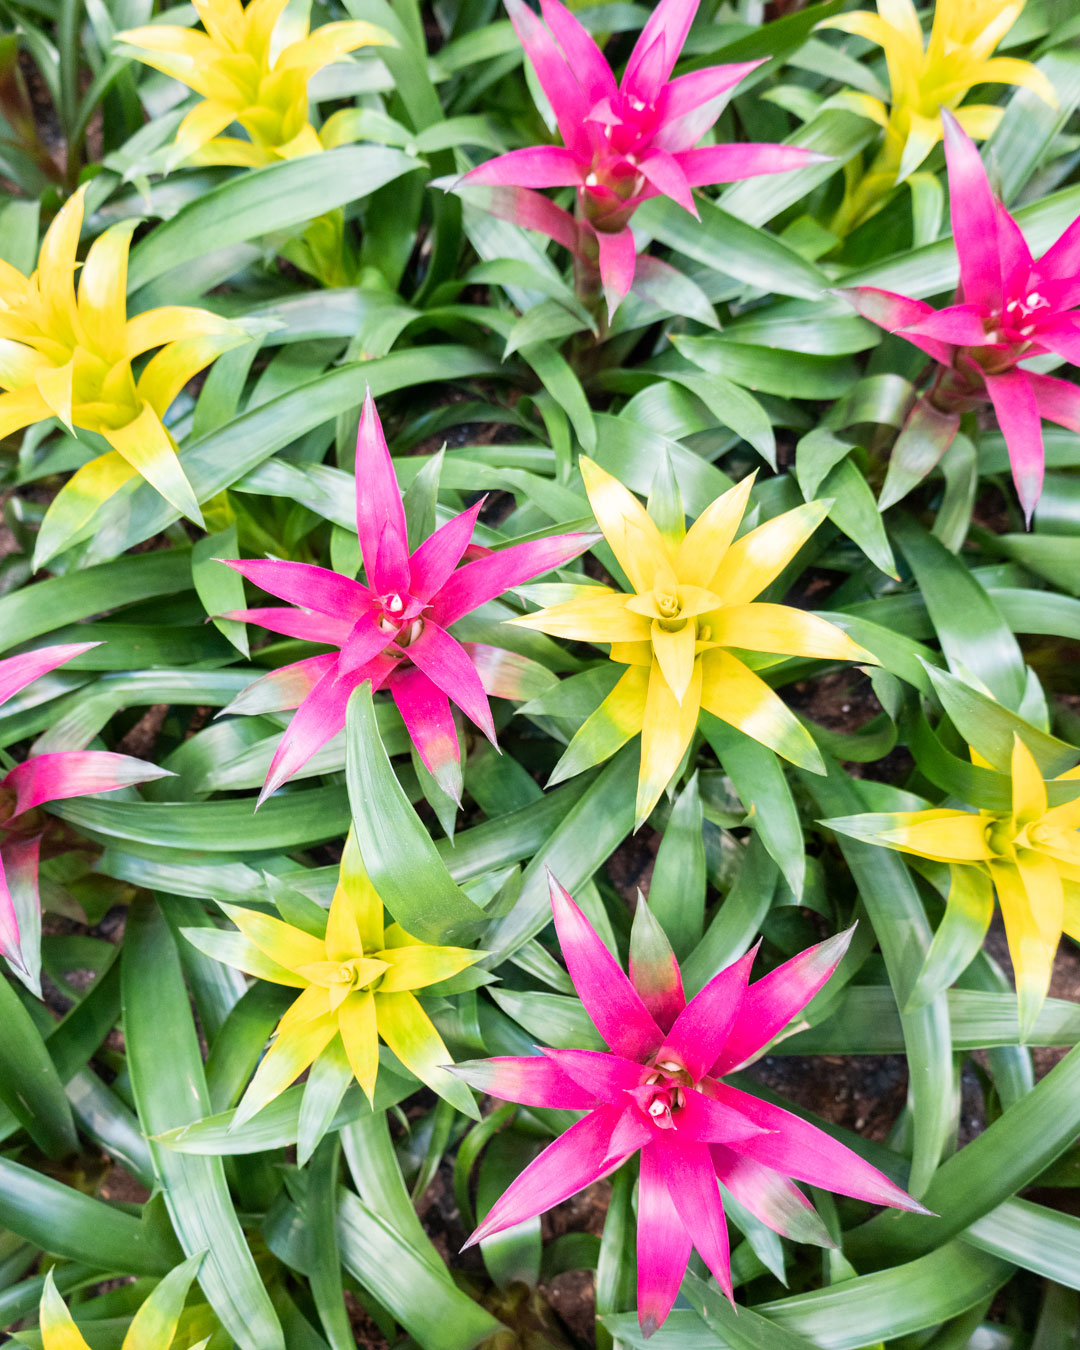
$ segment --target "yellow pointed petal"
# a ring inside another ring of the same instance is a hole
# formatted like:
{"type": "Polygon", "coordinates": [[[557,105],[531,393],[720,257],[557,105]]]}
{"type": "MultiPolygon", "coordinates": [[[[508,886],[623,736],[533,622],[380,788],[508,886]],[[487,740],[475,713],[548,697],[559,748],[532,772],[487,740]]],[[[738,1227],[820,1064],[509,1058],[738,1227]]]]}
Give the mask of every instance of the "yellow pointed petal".
{"type": "Polygon", "coordinates": [[[815,531],[828,512],[827,502],[816,501],[803,504],[766,522],[734,542],[727,551],[717,570],[707,584],[709,589],[723,596],[726,604],[743,604],[753,600],[775,579],[815,531]]]}
{"type": "Polygon", "coordinates": [[[916,11],[910,0],[877,0],[877,9],[882,20],[902,35],[907,42],[922,49],[923,41],[923,31],[916,11]]]}
{"type": "Polygon", "coordinates": [[[1038,893],[1043,879],[1029,869],[1023,870],[1010,864],[993,863],[991,870],[1003,919],[1017,987],[1021,1036],[1026,1039],[1048,993],[1057,941],[1047,942],[1032,899],[1045,917],[1056,902],[1059,915],[1063,918],[1063,901],[1059,883],[1056,897],[1043,894],[1033,898],[1026,883],[1030,880],[1038,893]]]}
{"type": "Polygon", "coordinates": [[[680,630],[673,632],[665,631],[660,621],[653,621],[651,634],[653,649],[657,663],[676,702],[681,705],[689,687],[694,669],[696,645],[696,624],[692,621],[684,621],[680,630]]]}
{"type": "Polygon", "coordinates": [[[788,606],[768,603],[751,603],[746,605],[726,606],[710,616],[710,640],[722,646],[786,655],[835,660],[858,661],[878,665],[876,658],[855,642],[836,625],[811,613],[788,606]]]}
{"type": "Polygon", "coordinates": [[[186,115],[177,129],[174,139],[177,154],[181,159],[194,154],[231,125],[237,118],[238,109],[226,102],[215,99],[208,99],[194,106],[186,115]]]}
{"type": "Polygon", "coordinates": [[[927,117],[913,110],[908,110],[908,131],[897,176],[897,182],[901,182],[920,167],[933,148],[943,138],[943,126],[939,116],[927,117]]]}
{"type": "Polygon", "coordinates": [[[616,479],[587,456],[581,456],[579,466],[591,507],[601,530],[635,591],[651,590],[657,568],[671,565],[667,550],[656,526],[638,500],[616,479]]]}
{"type": "Polygon", "coordinates": [[[217,137],[192,153],[188,159],[189,165],[208,166],[215,165],[248,168],[261,168],[277,161],[277,157],[265,146],[232,137],[217,137]]]}
{"type": "Polygon", "coordinates": [[[425,944],[414,944],[385,949],[377,955],[389,966],[378,986],[378,994],[383,994],[419,989],[451,977],[478,961],[483,953],[472,950],[453,947],[442,947],[425,944]]]}
{"type": "Polygon", "coordinates": [[[338,1032],[337,1019],[328,1013],[322,1016],[280,1031],[263,1059],[236,1109],[231,1128],[238,1128],[294,1082],[314,1061],[338,1032]]]}
{"type": "Polygon", "coordinates": [[[52,415],[50,408],[35,386],[0,395],[0,439],[52,415]]]}
{"type": "Polygon", "coordinates": [[[965,862],[988,861],[996,857],[986,838],[988,821],[986,817],[968,812],[943,809],[936,809],[919,812],[901,813],[896,818],[904,822],[878,835],[881,841],[922,857],[945,862],[965,862]]]}
{"type": "Polygon", "coordinates": [[[553,786],[606,760],[642,729],[652,661],[651,649],[647,648],[647,657],[644,664],[631,666],[620,678],[611,692],[576,732],[548,780],[548,786],[553,786]]]}
{"type": "Polygon", "coordinates": [[[229,325],[197,337],[186,338],[171,343],[152,357],[140,375],[137,386],[138,394],[154,411],[158,417],[163,417],[181,390],[192,377],[227,351],[249,340],[248,335],[236,326],[229,325]]]}
{"type": "MultiPolygon", "coordinates": [[[[297,966],[296,973],[312,984],[325,988],[330,987],[331,1004],[333,1002],[333,990],[332,985],[337,979],[346,963],[338,960],[322,960],[297,966]]],[[[358,982],[362,986],[369,984],[383,974],[388,969],[386,961],[374,956],[368,957],[355,956],[348,961],[348,968],[355,972],[358,982]]]]}
{"type": "Polygon", "coordinates": [[[55,1286],[51,1268],[46,1275],[39,1311],[40,1328],[45,1350],[90,1350],[78,1329],[55,1286]]]}
{"type": "Polygon", "coordinates": [[[193,945],[213,958],[243,972],[273,983],[303,989],[308,985],[306,979],[295,972],[275,962],[240,932],[228,930],[212,930],[204,928],[185,929],[185,936],[193,945]]]}
{"type": "Polygon", "coordinates": [[[6,390],[18,390],[28,387],[35,387],[36,375],[50,368],[50,363],[46,357],[39,352],[19,341],[2,338],[0,342],[0,387],[6,390]]]}
{"type": "Polygon", "coordinates": [[[726,650],[716,649],[703,654],[699,660],[703,670],[701,704],[704,709],[770,748],[790,761],[813,772],[823,772],[825,767],[811,735],[774,691],[742,662],[726,650]]]}
{"type": "Polygon", "coordinates": [[[128,321],[124,334],[124,349],[119,355],[129,360],[151,349],[186,339],[228,334],[240,340],[246,340],[248,335],[227,319],[200,308],[184,306],[167,306],[146,311],[128,321]]]}
{"type": "Polygon", "coordinates": [[[180,464],[172,438],[149,403],[144,403],[140,414],[125,426],[105,429],[103,434],[116,451],[179,512],[201,526],[202,518],[198,503],[180,464]]]}
{"type": "Polygon", "coordinates": [[[702,675],[701,661],[695,661],[691,678],[681,703],[676,700],[658,662],[651,670],[642,728],[641,759],[636,804],[636,830],[648,817],[679,767],[696,729],[701,703],[702,675]]]}
{"type": "Polygon", "coordinates": [[[710,584],[726,553],[745,513],[750,493],[756,478],[755,471],[712,502],[691,526],[676,553],[674,568],[680,583],[711,589],[710,584]]]}
{"type": "Polygon", "coordinates": [[[394,993],[375,993],[376,1012],[379,1034],[396,1056],[418,1079],[467,1115],[480,1118],[475,1104],[465,1084],[444,1069],[452,1059],[436,1029],[413,994],[403,991],[394,993]]]}
{"type": "MultiPolygon", "coordinates": [[[[821,22],[818,27],[839,30],[865,39],[883,48],[891,47],[900,40],[901,35],[882,18],[868,11],[855,11],[850,13],[834,16],[821,22]]],[[[921,51],[921,39],[919,45],[921,51]]]]}
{"type": "Polygon", "coordinates": [[[1014,831],[1018,833],[1023,827],[1045,816],[1048,810],[1047,789],[1040,770],[1031,753],[1018,734],[1014,736],[1011,764],[1013,807],[1012,817],[1014,831]]]}
{"type": "Polygon", "coordinates": [[[360,991],[350,995],[338,1009],[337,1017],[345,1050],[355,1078],[372,1105],[379,1064],[377,1020],[374,995],[369,991],[360,991]]]}
{"type": "Polygon", "coordinates": [[[40,249],[37,272],[38,282],[44,302],[55,318],[66,317],[69,322],[76,322],[74,275],[83,217],[85,187],[81,187],[66,203],[47,230],[40,249]]]}
{"type": "Polygon", "coordinates": [[[275,71],[298,69],[313,74],[324,67],[337,61],[350,52],[364,46],[397,45],[386,31],[364,21],[341,21],[323,25],[308,37],[285,48],[275,64],[275,71]]]}
{"type": "Polygon", "coordinates": [[[979,71],[979,83],[1002,83],[1027,88],[1035,93],[1053,108],[1058,108],[1058,100],[1055,88],[1045,73],[1029,62],[1014,58],[996,57],[982,64],[979,71]]]}
{"type": "Polygon", "coordinates": [[[995,132],[1004,114],[1004,107],[992,105],[975,104],[956,109],[954,114],[962,129],[974,140],[979,141],[989,139],[995,132]]]}
{"type": "Polygon", "coordinates": [[[341,961],[382,948],[384,943],[383,905],[364,867],[353,829],[350,827],[340,865],[338,882],[330,908],[326,936],[326,950],[330,959],[341,961]]]}
{"type": "Polygon", "coordinates": [[[1080,941],[1080,882],[1073,880],[1063,880],[1063,930],[1075,941],[1080,941]]]}
{"type": "Polygon", "coordinates": [[[59,367],[47,366],[38,370],[36,377],[37,390],[52,414],[59,418],[73,434],[72,410],[74,372],[74,364],[70,361],[59,367]]]}
{"type": "Polygon", "coordinates": [[[114,362],[124,358],[128,256],[131,237],[139,221],[129,219],[107,229],[91,246],[79,277],[78,298],[79,313],[86,334],[95,350],[109,361],[114,362]]]}
{"type": "Polygon", "coordinates": [[[273,961],[289,970],[296,970],[299,965],[308,964],[324,959],[326,954],[325,944],[306,932],[268,914],[222,903],[220,907],[242,933],[273,961]]]}
{"type": "Polygon", "coordinates": [[[169,1350],[183,1311],[186,1296],[201,1260],[200,1256],[196,1255],[175,1268],[158,1283],[136,1313],[123,1340],[121,1350],[169,1350]]]}
{"type": "Polygon", "coordinates": [[[566,639],[596,642],[633,641],[647,640],[649,636],[649,621],[628,608],[629,597],[620,592],[609,591],[605,588],[600,593],[568,601],[512,620],[514,624],[566,639]]]}

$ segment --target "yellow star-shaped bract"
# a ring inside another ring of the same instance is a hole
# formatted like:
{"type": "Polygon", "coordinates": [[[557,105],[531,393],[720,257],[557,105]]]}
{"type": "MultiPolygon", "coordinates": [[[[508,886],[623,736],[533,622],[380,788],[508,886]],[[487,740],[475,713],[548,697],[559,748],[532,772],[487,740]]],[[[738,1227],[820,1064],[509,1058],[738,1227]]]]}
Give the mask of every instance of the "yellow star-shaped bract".
{"type": "Polygon", "coordinates": [[[84,500],[87,512],[136,475],[141,475],[181,513],[202,524],[197,501],[179,463],[176,444],[162,418],[184,385],[221,353],[249,339],[245,328],[203,309],[170,305],[127,318],[126,289],[129,245],[137,220],[123,221],[105,230],[93,243],[80,270],[76,259],[84,209],[84,189],[78,190],[62,208],[43,237],[36,269],[28,278],[5,261],[0,266],[0,439],[45,418],[57,417],[70,429],[82,428],[100,434],[114,449],[79,469],[54,500],[49,512],[71,511],[76,500],[84,500]],[[153,348],[160,348],[135,377],[131,364],[153,348]]]}
{"type": "MultiPolygon", "coordinates": [[[[202,1256],[194,1256],[173,1270],[161,1280],[135,1314],[123,1339],[121,1350],[169,1350],[178,1326],[188,1290],[202,1256]]],[[[57,1290],[50,1270],[46,1275],[39,1310],[39,1322],[44,1350],[90,1350],[57,1290]]],[[[201,1350],[210,1342],[208,1337],[190,1349],[201,1350]]]]}
{"type": "MultiPolygon", "coordinates": [[[[477,1114],[467,1086],[444,1069],[452,1058],[414,992],[459,974],[486,954],[480,951],[421,943],[395,923],[384,927],[383,906],[363,866],[355,840],[349,833],[323,938],[267,914],[231,905],[221,905],[243,935],[229,947],[228,963],[259,978],[303,990],[278,1023],[272,1043],[237,1108],[233,1126],[237,1129],[310,1067],[339,1035],[355,1079],[372,1102],[379,1068],[379,1038],[419,1080],[467,1114],[477,1114]]],[[[186,932],[197,943],[200,929],[186,932]]]]}
{"type": "Polygon", "coordinates": [[[680,504],[662,530],[635,497],[615,478],[583,455],[579,465],[597,523],[634,590],[628,594],[603,586],[558,587],[569,599],[512,621],[557,637],[610,644],[610,657],[629,667],[608,696],[576,733],[552,778],[563,779],[606,758],[639,731],[643,735],[636,811],[638,825],[647,817],[680,765],[703,708],[806,769],[823,772],[822,760],[812,737],[782,700],[747,664],[748,652],[877,663],[875,658],[830,622],[806,611],[754,600],[779,575],[825,517],[828,503],[810,502],[783,513],[736,539],[754,478],[750,475],[714,501],[686,531],[680,504]]]}
{"type": "Polygon", "coordinates": [[[254,168],[323,150],[324,143],[309,120],[308,83],[318,71],[363,46],[393,44],[388,33],[364,21],[331,22],[309,34],[306,19],[295,40],[279,45],[279,22],[289,0],[253,0],[244,8],[238,0],[193,0],[205,32],[171,25],[153,24],[119,33],[116,38],[132,56],[191,87],[204,100],[189,111],[179,126],[174,143],[178,159],[254,168]],[[220,134],[236,122],[247,132],[248,140],[220,134]]]}
{"type": "MultiPolygon", "coordinates": [[[[1048,992],[1055,953],[1063,931],[1080,941],[1080,797],[1050,808],[1046,784],[1029,749],[1017,734],[1011,757],[1012,811],[934,809],[903,813],[875,813],[826,821],[834,830],[949,866],[956,881],[955,893],[981,915],[984,933],[992,911],[992,885],[1004,922],[1017,985],[1020,1027],[1025,1037],[1031,1030],[1048,992]]],[[[1079,767],[1062,775],[1058,781],[1080,778],[1079,767]]]]}
{"type": "Polygon", "coordinates": [[[866,177],[887,179],[880,186],[887,189],[916,170],[942,136],[941,108],[951,109],[964,130],[976,141],[990,137],[1003,114],[1003,107],[987,104],[960,105],[974,85],[1005,84],[1029,88],[1051,105],[1057,107],[1055,89],[1045,74],[1028,61],[991,55],[1023,10],[1023,0],[937,0],[929,40],[925,40],[913,0],[878,0],[877,13],[861,10],[827,19],[820,26],[840,29],[881,46],[886,59],[890,88],[889,106],[864,92],[843,94],[845,105],[878,123],[885,131],[885,144],[866,177]]]}

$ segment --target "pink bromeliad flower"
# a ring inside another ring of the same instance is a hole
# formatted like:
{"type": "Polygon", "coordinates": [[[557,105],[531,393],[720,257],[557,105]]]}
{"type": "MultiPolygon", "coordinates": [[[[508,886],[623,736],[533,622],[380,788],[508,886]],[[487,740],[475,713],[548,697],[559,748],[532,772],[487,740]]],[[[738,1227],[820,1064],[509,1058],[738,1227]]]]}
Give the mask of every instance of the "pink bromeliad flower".
{"type": "MultiPolygon", "coordinates": [[[[38,876],[42,834],[41,819],[30,813],[50,802],[121,788],[165,776],[169,772],[134,757],[103,751],[62,751],[33,755],[0,778],[0,953],[20,980],[40,998],[40,949],[41,911],[38,876]]],[[[44,674],[99,644],[91,642],[55,645],[0,660],[0,705],[44,674]]]]}
{"type": "Polygon", "coordinates": [[[509,1057],[458,1064],[453,1071],[492,1096],[528,1106],[581,1110],[588,1113],[541,1153],[507,1189],[469,1239],[469,1246],[558,1204],[640,1152],[637,1238],[639,1323],[647,1337],[663,1323],[674,1302],[694,1246],[728,1297],[732,1297],[728,1236],[718,1183],[762,1222],[789,1239],[833,1246],[826,1228],[793,1179],[878,1204],[926,1213],[920,1205],[857,1154],[805,1120],[723,1082],[723,1076],[751,1060],[800,1012],[830,977],[848,946],[852,929],[801,953],[748,988],[747,982],[756,948],[721,972],[687,1003],[678,965],[667,939],[643,902],[638,904],[631,941],[629,979],[565,889],[549,876],[555,924],[571,980],[609,1051],[546,1048],[536,1057],[509,1057]]]}
{"type": "MultiPolygon", "coordinates": [[[[1041,492],[1045,468],[1041,418],[1080,433],[1080,388],[1068,381],[1024,369],[1022,362],[1049,352],[1080,366],[1080,217],[1039,259],[1033,259],[1020,228],[1003,204],[994,197],[976,146],[948,111],[943,110],[952,228],[960,264],[960,283],[954,305],[938,310],[922,301],[871,287],[858,287],[846,293],[863,316],[912,342],[938,363],[929,389],[916,403],[894,452],[894,459],[910,447],[911,460],[924,475],[949,446],[959,427],[961,414],[991,402],[1007,444],[1014,480],[1028,523],[1041,492]]],[[[897,499],[887,481],[881,505],[897,499]]]]}
{"type": "Polygon", "coordinates": [[[698,0],[660,0],[642,30],[619,83],[591,35],[559,0],[540,0],[546,27],[522,0],[504,0],[511,20],[554,113],[564,145],[525,147],[500,156],[467,173],[464,183],[496,188],[488,205],[494,214],[545,233],[598,268],[611,315],[629,291],[635,276],[635,245],[628,221],[641,202],[658,195],[668,196],[696,216],[692,188],[799,168],[824,158],[813,152],[779,144],[696,145],[717,119],[733,89],[760,61],[707,68],[669,79],[698,7],[698,0]],[[564,186],[577,187],[578,219],[531,189],[564,186]]]}
{"type": "Polygon", "coordinates": [[[458,565],[467,552],[483,499],[436,530],[410,555],[403,505],[391,457],[369,390],[359,424],[355,466],[357,527],[367,584],[318,566],[280,560],[223,561],[263,589],[297,607],[253,608],[229,612],[225,617],[252,622],[277,633],[335,647],[337,652],[307,658],[260,677],[223,711],[231,714],[297,709],[275,753],[257,805],[278,788],[344,727],[348,698],[364,681],[389,690],[423,762],[450,797],[460,801],[462,778],[457,734],[450,706],[451,701],[496,743],[488,692],[500,694],[498,650],[479,644],[462,645],[447,630],[459,619],[503,592],[578,556],[600,536],[586,533],[565,534],[520,543],[458,565]]]}

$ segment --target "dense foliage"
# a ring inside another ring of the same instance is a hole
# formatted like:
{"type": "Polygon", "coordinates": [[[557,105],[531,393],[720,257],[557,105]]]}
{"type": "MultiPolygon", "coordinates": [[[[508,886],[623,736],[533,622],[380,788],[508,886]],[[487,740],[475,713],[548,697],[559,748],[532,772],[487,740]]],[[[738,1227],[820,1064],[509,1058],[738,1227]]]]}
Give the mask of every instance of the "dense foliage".
{"type": "Polygon", "coordinates": [[[155,12],[153,0],[4,0],[0,7],[0,768],[0,1328],[43,1350],[344,1350],[348,1347],[723,1350],[1067,1350],[1080,1344],[1080,677],[1080,19],[1071,0],[878,0],[875,12],[842,0],[564,4],[551,0],[200,0],[155,12]]]}

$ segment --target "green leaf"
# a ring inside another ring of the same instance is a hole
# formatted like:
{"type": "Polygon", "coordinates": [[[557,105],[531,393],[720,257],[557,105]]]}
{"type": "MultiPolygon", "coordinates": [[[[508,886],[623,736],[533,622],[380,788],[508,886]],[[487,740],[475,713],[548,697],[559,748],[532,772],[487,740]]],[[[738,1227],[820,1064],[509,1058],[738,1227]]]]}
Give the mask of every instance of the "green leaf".
{"type": "Polygon", "coordinates": [[[78,1146],[71,1111],[62,1082],[48,1050],[31,1017],[8,981],[0,977],[0,1017],[4,1030],[0,1040],[0,1100],[16,1118],[47,1157],[58,1160],[77,1150],[78,1146]]]}
{"type": "Polygon", "coordinates": [[[676,800],[659,847],[649,888],[648,908],[667,935],[677,958],[681,959],[690,953],[701,939],[704,921],[706,886],[706,866],[703,836],[703,813],[696,773],[676,800]]]}
{"type": "Polygon", "coordinates": [[[234,521],[223,531],[205,536],[194,544],[192,551],[192,581],[201,602],[215,626],[246,659],[250,656],[246,623],[217,617],[225,612],[245,607],[243,578],[218,559],[238,559],[237,525],[234,521]]]}

